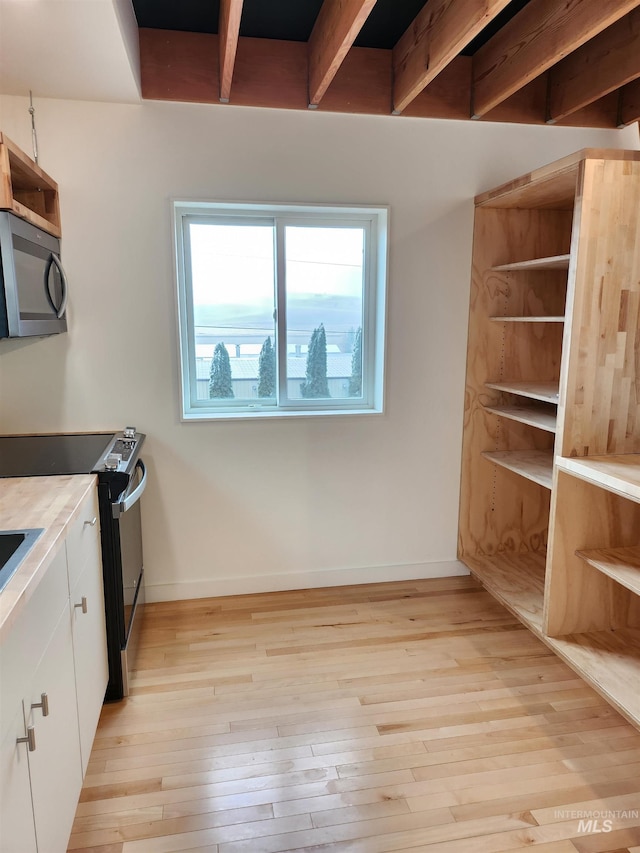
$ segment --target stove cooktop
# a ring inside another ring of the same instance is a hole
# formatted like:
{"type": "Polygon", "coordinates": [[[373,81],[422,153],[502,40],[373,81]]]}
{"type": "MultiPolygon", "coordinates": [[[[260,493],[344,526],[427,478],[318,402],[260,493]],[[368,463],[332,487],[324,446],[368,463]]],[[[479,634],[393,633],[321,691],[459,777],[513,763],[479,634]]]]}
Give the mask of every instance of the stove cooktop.
{"type": "Polygon", "coordinates": [[[145,436],[135,431],[135,427],[127,427],[123,432],[0,436],[0,477],[37,476],[109,472],[130,472],[135,464],[139,450],[145,436]]]}

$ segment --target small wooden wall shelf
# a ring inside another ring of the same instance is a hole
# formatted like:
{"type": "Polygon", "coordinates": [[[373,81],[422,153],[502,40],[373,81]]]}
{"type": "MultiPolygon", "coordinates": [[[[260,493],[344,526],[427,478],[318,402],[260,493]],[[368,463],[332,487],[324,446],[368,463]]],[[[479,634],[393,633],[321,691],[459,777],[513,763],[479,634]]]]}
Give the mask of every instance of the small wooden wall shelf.
{"type": "Polygon", "coordinates": [[[58,184],[4,134],[0,131],[0,209],[9,210],[19,217],[28,221],[40,228],[57,237],[61,237],[61,227],[59,207],[58,184]]]}
{"type": "Polygon", "coordinates": [[[640,408],[637,339],[640,322],[640,151],[587,149],[476,197],[464,423],[458,555],[489,591],[631,721],[640,727],[640,408]]]}

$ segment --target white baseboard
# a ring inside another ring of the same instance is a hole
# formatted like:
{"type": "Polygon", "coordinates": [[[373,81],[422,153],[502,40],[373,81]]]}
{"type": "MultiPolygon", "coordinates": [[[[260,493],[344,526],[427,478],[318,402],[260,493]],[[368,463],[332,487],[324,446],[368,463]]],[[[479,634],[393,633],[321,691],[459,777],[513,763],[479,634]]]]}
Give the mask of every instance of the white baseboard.
{"type": "Polygon", "coordinates": [[[154,584],[145,579],[146,601],[152,602],[178,600],[290,590],[431,578],[461,576],[468,575],[469,571],[464,564],[456,560],[450,561],[344,569],[337,569],[308,572],[217,578],[202,580],[154,584]]]}

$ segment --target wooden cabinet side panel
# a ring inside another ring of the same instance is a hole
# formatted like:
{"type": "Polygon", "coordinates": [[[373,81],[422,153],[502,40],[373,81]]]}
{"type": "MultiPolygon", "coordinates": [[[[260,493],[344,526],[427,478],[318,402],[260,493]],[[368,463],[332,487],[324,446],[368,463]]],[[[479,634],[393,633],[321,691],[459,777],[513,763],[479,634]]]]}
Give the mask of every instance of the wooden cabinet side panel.
{"type": "Polygon", "coordinates": [[[640,505],[558,470],[556,478],[551,510],[554,521],[550,531],[546,581],[544,625],[545,632],[551,637],[638,625],[639,601],[637,596],[591,566],[574,553],[578,549],[637,546],[640,533],[640,505]]]}
{"type": "Polygon", "coordinates": [[[559,300],[564,298],[564,284],[555,273],[545,279],[548,287],[559,289],[559,293],[545,295],[540,277],[531,287],[527,283],[540,273],[511,273],[492,270],[493,266],[515,261],[566,253],[569,248],[572,213],[568,211],[506,210],[478,208],[475,216],[464,419],[459,537],[459,555],[461,559],[504,551],[519,553],[545,549],[549,512],[549,491],[508,472],[499,470],[481,455],[483,451],[552,448],[553,436],[523,425],[512,424],[486,411],[485,406],[503,403],[502,394],[486,387],[486,381],[538,379],[555,379],[559,378],[562,329],[551,325],[507,324],[490,319],[524,307],[527,298],[557,313],[559,300]]]}
{"type": "Polygon", "coordinates": [[[0,209],[10,209],[12,204],[13,194],[11,176],[11,169],[9,159],[9,152],[6,144],[0,144],[0,209]]]}
{"type": "Polygon", "coordinates": [[[585,162],[577,204],[577,224],[572,245],[572,261],[575,265],[575,288],[568,355],[563,371],[559,419],[563,424],[560,451],[563,456],[634,453],[640,451],[640,162],[594,160],[585,162]]]}

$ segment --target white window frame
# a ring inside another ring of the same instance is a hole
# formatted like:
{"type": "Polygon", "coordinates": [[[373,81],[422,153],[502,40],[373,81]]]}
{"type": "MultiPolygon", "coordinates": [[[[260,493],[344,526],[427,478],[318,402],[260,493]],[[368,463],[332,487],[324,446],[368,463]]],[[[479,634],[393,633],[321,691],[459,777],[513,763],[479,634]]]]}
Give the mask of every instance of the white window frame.
{"type": "Polygon", "coordinates": [[[181,417],[183,421],[310,416],[378,414],[384,411],[384,377],[388,250],[388,206],[353,206],[310,204],[277,204],[173,200],[179,351],[181,372],[181,417]],[[274,224],[276,277],[275,288],[278,393],[276,404],[255,400],[197,400],[196,387],[195,335],[189,250],[186,234],[190,222],[228,221],[238,218],[248,223],[270,222],[274,224]],[[288,225],[312,225],[327,227],[343,227],[356,224],[364,226],[365,238],[363,289],[363,396],[356,399],[288,399],[286,367],[281,369],[286,353],[286,287],[284,265],[279,262],[284,256],[284,231],[288,225]]]}

